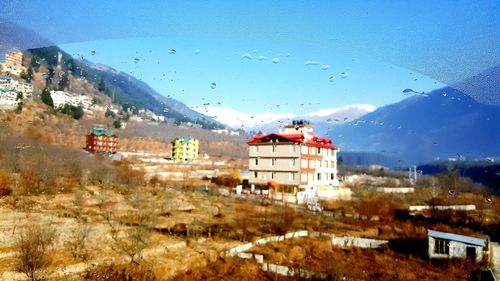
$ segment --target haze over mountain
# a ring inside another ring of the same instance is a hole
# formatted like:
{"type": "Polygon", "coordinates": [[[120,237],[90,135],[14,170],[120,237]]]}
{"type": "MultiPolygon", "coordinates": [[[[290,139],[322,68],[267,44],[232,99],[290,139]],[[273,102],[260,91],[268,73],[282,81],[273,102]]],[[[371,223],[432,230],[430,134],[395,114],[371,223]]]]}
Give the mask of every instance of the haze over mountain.
{"type": "Polygon", "coordinates": [[[304,115],[295,115],[291,113],[273,113],[271,107],[269,112],[245,113],[229,108],[216,107],[208,105],[204,106],[193,106],[192,108],[199,112],[207,114],[216,120],[232,128],[241,128],[248,131],[261,131],[264,133],[276,132],[282,126],[287,123],[291,123],[292,119],[306,119],[315,125],[316,130],[316,134],[325,134],[328,128],[339,123],[355,119],[375,110],[375,106],[368,104],[355,104],[337,108],[330,108],[308,113],[304,115]]]}
{"type": "Polygon", "coordinates": [[[407,98],[400,102],[382,107],[356,120],[337,126],[329,131],[329,135],[343,151],[379,152],[397,158],[403,165],[450,158],[461,159],[481,158],[500,155],[500,132],[499,128],[500,120],[500,107],[492,105],[481,104],[461,91],[448,87],[431,91],[428,95],[417,95],[407,98]]]}

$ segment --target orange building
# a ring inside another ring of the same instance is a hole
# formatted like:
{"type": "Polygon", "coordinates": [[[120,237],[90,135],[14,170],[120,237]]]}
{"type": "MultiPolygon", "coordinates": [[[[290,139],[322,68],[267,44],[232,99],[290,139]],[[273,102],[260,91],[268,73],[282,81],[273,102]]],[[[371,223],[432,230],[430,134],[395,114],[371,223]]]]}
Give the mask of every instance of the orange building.
{"type": "Polygon", "coordinates": [[[85,150],[95,153],[116,153],[118,149],[118,136],[104,129],[97,128],[87,135],[86,141],[86,145],[85,150]]]}

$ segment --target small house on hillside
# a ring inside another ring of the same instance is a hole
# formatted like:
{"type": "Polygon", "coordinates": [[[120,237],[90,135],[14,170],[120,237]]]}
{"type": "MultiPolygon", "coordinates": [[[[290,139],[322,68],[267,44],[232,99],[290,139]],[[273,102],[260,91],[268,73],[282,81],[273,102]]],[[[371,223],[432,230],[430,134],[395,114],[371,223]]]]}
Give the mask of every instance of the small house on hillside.
{"type": "Polygon", "coordinates": [[[428,254],[430,258],[460,258],[464,259],[467,258],[476,262],[480,262],[488,258],[489,250],[489,240],[487,237],[483,239],[479,238],[431,230],[428,230],[428,254]]]}
{"type": "Polygon", "coordinates": [[[86,145],[85,150],[95,153],[111,153],[113,154],[117,152],[118,148],[118,137],[113,133],[101,128],[94,128],[87,136],[86,141],[86,145]]]}

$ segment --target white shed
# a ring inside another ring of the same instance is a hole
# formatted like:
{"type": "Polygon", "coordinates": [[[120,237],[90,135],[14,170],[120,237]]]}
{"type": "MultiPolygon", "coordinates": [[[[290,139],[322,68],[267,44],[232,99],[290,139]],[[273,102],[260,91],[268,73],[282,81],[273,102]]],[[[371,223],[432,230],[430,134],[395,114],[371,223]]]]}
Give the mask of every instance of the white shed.
{"type": "Polygon", "coordinates": [[[489,239],[484,237],[484,239],[450,233],[428,230],[428,254],[430,258],[469,258],[477,262],[481,262],[483,259],[488,258],[489,239]]]}

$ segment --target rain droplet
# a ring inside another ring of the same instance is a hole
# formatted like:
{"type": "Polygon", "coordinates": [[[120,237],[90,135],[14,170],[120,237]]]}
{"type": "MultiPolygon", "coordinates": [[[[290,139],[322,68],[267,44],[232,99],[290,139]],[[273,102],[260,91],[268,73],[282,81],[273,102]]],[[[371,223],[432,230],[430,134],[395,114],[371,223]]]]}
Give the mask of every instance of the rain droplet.
{"type": "Polygon", "coordinates": [[[305,61],[304,64],[305,66],[316,65],[320,65],[321,63],[317,61],[305,61]]]}
{"type": "Polygon", "coordinates": [[[210,87],[213,89],[215,89],[217,85],[216,82],[211,82],[210,87]]]}
{"type": "Polygon", "coordinates": [[[244,53],[241,58],[244,59],[252,60],[250,59],[252,59],[252,55],[249,53],[244,53]]]}
{"type": "Polygon", "coordinates": [[[329,78],[329,82],[334,82],[335,78],[335,76],[330,76],[329,78]]]}
{"type": "Polygon", "coordinates": [[[195,51],[196,56],[197,55],[200,54],[201,51],[198,49],[196,50],[195,51]]]}
{"type": "Polygon", "coordinates": [[[93,49],[91,52],[91,55],[95,55],[96,53],[95,49],[94,51],[93,49]]]}
{"type": "Polygon", "coordinates": [[[176,49],[173,48],[169,50],[169,54],[176,54],[176,49]]]}
{"type": "Polygon", "coordinates": [[[259,62],[260,61],[265,60],[265,56],[262,56],[262,55],[258,57],[259,62]]]}
{"type": "Polygon", "coordinates": [[[273,58],[272,62],[275,64],[278,64],[280,62],[279,58],[273,58]]]}
{"type": "Polygon", "coordinates": [[[342,79],[343,78],[347,78],[348,77],[348,73],[344,71],[345,72],[341,72],[340,74],[342,79]]]}
{"type": "Polygon", "coordinates": [[[448,95],[445,93],[441,94],[445,97],[448,95]]]}
{"type": "Polygon", "coordinates": [[[322,70],[327,70],[329,67],[329,65],[325,64],[324,63],[321,67],[322,70]]]}
{"type": "Polygon", "coordinates": [[[454,197],[456,193],[457,192],[453,189],[450,189],[448,192],[448,196],[450,197],[454,197]]]}
{"type": "Polygon", "coordinates": [[[134,63],[137,63],[141,60],[139,58],[134,58],[134,63]]]}
{"type": "Polygon", "coordinates": [[[489,206],[490,205],[492,205],[492,200],[489,196],[488,198],[485,198],[484,203],[489,206]]]}

